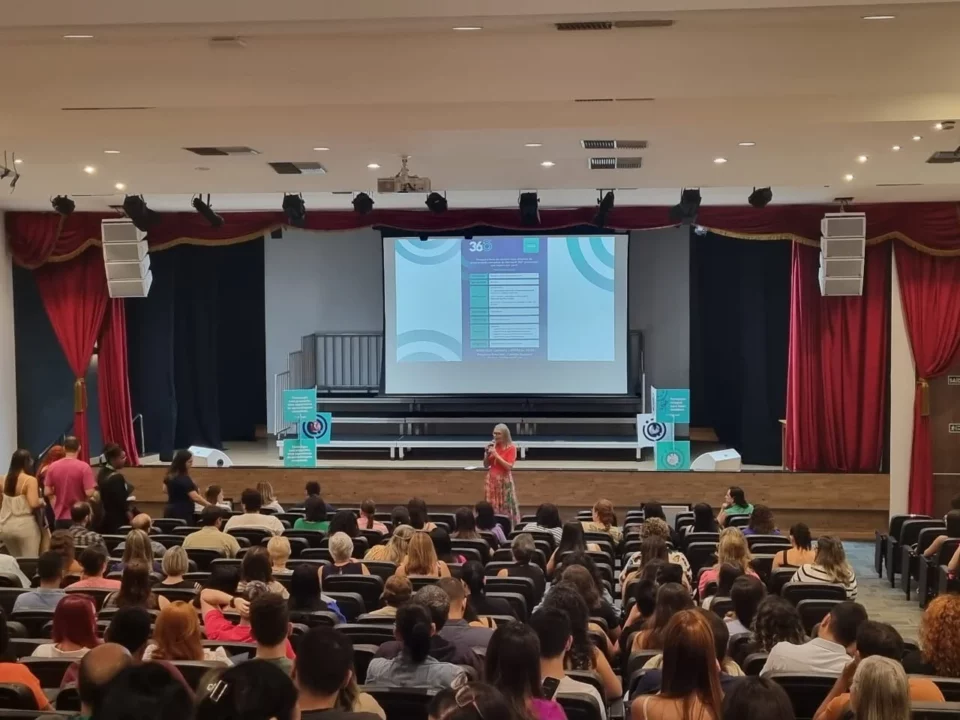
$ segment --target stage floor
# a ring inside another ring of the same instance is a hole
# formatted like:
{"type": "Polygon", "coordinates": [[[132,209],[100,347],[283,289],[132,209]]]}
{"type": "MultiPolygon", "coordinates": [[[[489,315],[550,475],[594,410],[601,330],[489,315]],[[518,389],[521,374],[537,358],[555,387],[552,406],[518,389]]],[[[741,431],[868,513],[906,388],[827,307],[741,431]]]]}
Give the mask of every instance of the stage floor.
{"type": "MultiPolygon", "coordinates": [[[[329,450],[318,461],[317,468],[416,469],[480,469],[482,456],[466,448],[437,450],[418,449],[408,452],[403,460],[390,460],[385,451],[379,452],[372,451],[360,452],[355,449],[329,450]]],[[[656,471],[651,449],[644,451],[651,459],[639,461],[631,459],[598,459],[602,452],[569,450],[564,452],[530,450],[528,457],[520,462],[523,469],[534,470],[593,470],[656,471]]],[[[231,442],[225,444],[224,450],[236,467],[283,467],[283,461],[279,458],[275,439],[252,442],[231,442]]],[[[690,446],[693,459],[703,453],[727,448],[723,444],[694,441],[690,446]]],[[[761,472],[783,472],[780,466],[745,465],[742,471],[761,472]]],[[[157,454],[141,457],[142,464],[146,466],[166,465],[157,454]]]]}

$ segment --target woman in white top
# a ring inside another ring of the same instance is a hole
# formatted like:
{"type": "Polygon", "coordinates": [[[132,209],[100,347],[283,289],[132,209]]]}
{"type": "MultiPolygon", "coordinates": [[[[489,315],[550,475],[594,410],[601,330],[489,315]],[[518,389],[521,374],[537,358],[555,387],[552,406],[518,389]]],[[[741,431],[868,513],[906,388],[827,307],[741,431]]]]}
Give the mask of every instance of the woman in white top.
{"type": "Polygon", "coordinates": [[[841,541],[833,536],[823,536],[818,539],[815,562],[802,565],[792,577],[792,582],[839,584],[843,586],[848,600],[856,600],[858,591],[856,577],[853,569],[847,561],[841,541]]]}
{"type": "Polygon", "coordinates": [[[277,500],[271,483],[264,481],[257,484],[257,489],[261,496],[262,501],[261,505],[261,509],[266,509],[281,513],[285,511],[277,500]]]}
{"type": "Polygon", "coordinates": [[[41,533],[34,511],[43,505],[37,479],[33,475],[33,458],[28,450],[21,449],[14,452],[9,467],[3,486],[3,497],[0,506],[0,537],[3,541],[9,554],[15,557],[36,557],[39,553],[41,533]]]}
{"type": "Polygon", "coordinates": [[[94,605],[89,598],[80,594],[67,594],[58,602],[53,618],[52,643],[39,645],[31,655],[35,657],[52,658],[81,658],[92,648],[100,644],[97,634],[96,613],[94,605]]]}
{"type": "Polygon", "coordinates": [[[531,531],[546,532],[552,534],[554,547],[560,543],[562,532],[562,524],[559,513],[558,508],[554,505],[550,503],[543,503],[537,509],[534,523],[528,523],[522,528],[526,531],[531,531]]]}

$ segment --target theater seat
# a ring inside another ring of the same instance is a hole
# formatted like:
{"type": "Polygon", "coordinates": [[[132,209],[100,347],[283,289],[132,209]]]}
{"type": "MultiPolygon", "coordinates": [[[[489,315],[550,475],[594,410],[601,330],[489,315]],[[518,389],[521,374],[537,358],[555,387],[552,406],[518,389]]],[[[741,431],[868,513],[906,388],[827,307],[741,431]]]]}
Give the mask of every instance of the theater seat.
{"type": "Polygon", "coordinates": [[[846,592],[843,586],[838,584],[790,582],[782,587],[780,595],[796,607],[801,600],[810,599],[835,600],[841,601],[846,600],[846,592]]]}
{"type": "Polygon", "coordinates": [[[428,720],[427,708],[436,692],[425,688],[389,688],[373,686],[365,686],[360,689],[371,695],[384,710],[388,720],[428,720]]]}
{"type": "Polygon", "coordinates": [[[813,718],[817,710],[830,691],[837,679],[837,675],[829,674],[805,673],[773,673],[766,677],[783,687],[791,700],[797,720],[809,720],[813,718]]]}
{"type": "Polygon", "coordinates": [[[186,681],[195,692],[199,688],[201,681],[206,674],[212,670],[221,669],[225,668],[224,664],[220,662],[196,661],[176,661],[172,663],[180,672],[186,681]]]}
{"type": "Polygon", "coordinates": [[[647,662],[654,657],[661,654],[662,650],[639,650],[630,653],[626,668],[627,676],[631,676],[635,671],[642,669],[647,662]]]}
{"type": "Polygon", "coordinates": [[[383,592],[384,581],[376,575],[365,576],[361,575],[333,575],[323,580],[323,588],[325,592],[336,592],[355,593],[361,596],[365,606],[364,612],[368,612],[379,608],[381,604],[381,596],[383,592]]]}
{"type": "Polygon", "coordinates": [[[822,621],[825,616],[830,613],[833,607],[843,601],[836,599],[831,600],[821,599],[803,599],[797,605],[797,609],[800,615],[804,631],[808,636],[812,636],[813,628],[822,621]]]}
{"type": "Polygon", "coordinates": [[[26,686],[18,683],[4,683],[0,685],[0,708],[23,710],[38,710],[37,704],[32,690],[26,686]]]}
{"type": "Polygon", "coordinates": [[[757,652],[749,654],[741,665],[741,667],[746,675],[758,676],[765,665],[769,654],[765,652],[757,652]]]}
{"type": "Polygon", "coordinates": [[[354,652],[354,670],[356,682],[361,685],[365,682],[368,667],[370,663],[376,656],[379,646],[368,644],[356,644],[353,646],[354,652]]]}
{"type": "Polygon", "coordinates": [[[363,599],[357,592],[330,592],[324,591],[323,594],[327,595],[336,601],[347,622],[354,622],[356,618],[365,613],[366,609],[363,599]]]}
{"type": "Polygon", "coordinates": [[[338,630],[351,639],[354,645],[374,645],[378,647],[383,644],[395,640],[394,628],[392,624],[380,626],[363,623],[355,624],[342,624],[337,627],[338,630]]]}
{"type": "Polygon", "coordinates": [[[76,658],[45,658],[23,657],[18,662],[27,667],[40,682],[42,688],[59,688],[67,669],[76,662],[76,658]]]}
{"type": "Polygon", "coordinates": [[[960,702],[960,679],[956,678],[935,677],[928,678],[933,681],[941,691],[946,701],[951,702],[960,702]]]}
{"type": "Polygon", "coordinates": [[[960,703],[956,702],[934,703],[925,703],[913,702],[911,710],[911,716],[912,720],[946,720],[946,718],[956,718],[960,717],[960,703]]]}
{"type": "Polygon", "coordinates": [[[601,720],[602,716],[602,710],[595,698],[584,693],[562,693],[555,696],[555,700],[560,704],[564,711],[568,720],[601,720]]]}

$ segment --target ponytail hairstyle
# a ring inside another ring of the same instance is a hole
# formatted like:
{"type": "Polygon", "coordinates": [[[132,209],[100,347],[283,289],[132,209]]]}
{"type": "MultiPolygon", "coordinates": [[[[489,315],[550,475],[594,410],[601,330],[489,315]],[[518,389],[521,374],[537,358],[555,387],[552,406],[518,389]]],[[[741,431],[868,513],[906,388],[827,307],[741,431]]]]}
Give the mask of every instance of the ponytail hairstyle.
{"type": "Polygon", "coordinates": [[[372,529],[375,521],[376,505],[372,499],[366,499],[361,504],[361,518],[365,520],[364,529],[372,529]]]}
{"type": "Polygon", "coordinates": [[[430,641],[432,633],[432,621],[429,611],[421,605],[415,602],[410,602],[397,609],[395,625],[396,631],[403,644],[403,653],[416,664],[423,663],[430,653],[430,641]]]}

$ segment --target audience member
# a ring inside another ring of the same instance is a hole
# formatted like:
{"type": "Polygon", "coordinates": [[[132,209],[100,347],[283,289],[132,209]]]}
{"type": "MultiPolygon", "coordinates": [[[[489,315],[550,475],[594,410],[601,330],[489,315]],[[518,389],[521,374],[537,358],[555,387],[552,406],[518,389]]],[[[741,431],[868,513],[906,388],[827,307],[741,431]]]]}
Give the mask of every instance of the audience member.
{"type": "Polygon", "coordinates": [[[476,503],[474,508],[476,517],[477,530],[491,532],[496,539],[498,546],[506,543],[507,539],[503,527],[497,522],[495,510],[493,506],[489,501],[484,500],[476,503]]]}
{"type": "Polygon", "coordinates": [[[292,571],[288,603],[288,610],[293,613],[332,612],[337,616],[340,622],[345,622],[345,618],[334,600],[321,594],[320,569],[311,565],[299,565],[292,571]]]}
{"type": "Polygon", "coordinates": [[[221,552],[227,558],[235,558],[240,550],[240,545],[236,538],[226,533],[222,532],[224,512],[220,507],[207,507],[200,514],[200,529],[186,536],[182,545],[185,550],[194,549],[207,549],[221,552]]]}
{"type": "Polygon", "coordinates": [[[839,584],[843,586],[848,600],[856,600],[858,591],[855,573],[847,561],[843,546],[838,538],[831,536],[821,536],[817,542],[816,557],[814,563],[802,564],[792,578],[791,582],[839,584]]]}
{"type": "Polygon", "coordinates": [[[415,531],[411,526],[404,524],[394,526],[393,533],[387,543],[373,546],[364,555],[364,561],[390,562],[399,565],[406,556],[409,543],[415,531]]]}
{"type": "Polygon", "coordinates": [[[82,568],[76,559],[76,552],[72,535],[66,530],[61,529],[53,532],[50,537],[49,551],[57,553],[61,558],[64,576],[79,576],[82,572],[82,568]]]}
{"type": "Polygon", "coordinates": [[[257,645],[256,658],[274,664],[289,675],[293,672],[292,649],[288,640],[290,629],[289,613],[286,600],[275,593],[269,592],[258,595],[249,602],[249,619],[252,638],[257,645]]]}
{"type": "Polygon", "coordinates": [[[96,490],[96,483],[90,464],[79,458],[81,447],[77,437],[67,436],[64,441],[65,456],[47,467],[44,478],[44,494],[53,508],[57,529],[66,529],[72,524],[71,511],[74,503],[84,501],[93,496],[96,490]]]}
{"type": "Polygon", "coordinates": [[[118,644],[126,648],[136,662],[141,660],[151,637],[153,618],[143,607],[134,607],[119,608],[112,618],[110,624],[104,634],[105,642],[118,644]]]}
{"type": "Polygon", "coordinates": [[[409,500],[407,504],[407,509],[409,513],[409,524],[416,530],[420,530],[426,532],[433,530],[436,526],[434,523],[429,521],[429,512],[426,503],[423,499],[414,497],[409,500]]]}
{"type": "MultiPolygon", "coordinates": [[[[256,643],[260,646],[252,628],[252,605],[263,596],[270,595],[277,597],[264,583],[255,581],[248,583],[240,598],[212,588],[204,588],[200,594],[200,603],[205,633],[209,640],[220,640],[228,642],[256,643]],[[225,607],[234,608],[239,612],[240,620],[235,626],[222,612],[225,607]]],[[[284,657],[295,658],[291,645],[286,639],[288,624],[285,615],[281,624],[279,618],[281,611],[286,612],[285,602],[276,603],[272,602],[263,605],[263,612],[259,619],[263,621],[263,614],[272,615],[273,622],[266,622],[265,640],[274,639],[267,636],[266,630],[273,629],[273,625],[284,625],[284,657]]]]}
{"type": "Polygon", "coordinates": [[[197,487],[189,474],[193,464],[193,455],[189,450],[181,449],[176,451],[167,473],[163,481],[167,494],[167,503],[164,510],[164,517],[181,519],[185,525],[191,525],[193,518],[195,505],[206,507],[210,505],[205,497],[201,496],[197,487]]]}
{"type": "Polygon", "coordinates": [[[613,505],[609,500],[601,499],[594,504],[592,511],[592,520],[583,522],[582,524],[585,532],[602,532],[610,535],[615,548],[620,545],[623,539],[623,532],[621,528],[616,526],[617,520],[613,505]]]}
{"type": "Polygon", "coordinates": [[[448,688],[436,694],[428,706],[428,720],[518,720],[501,692],[491,685],[478,682],[471,682],[454,688],[448,688]]]}
{"type": "Polygon", "coordinates": [[[7,626],[7,617],[5,612],[0,606],[0,684],[22,684],[30,689],[36,701],[38,710],[51,710],[50,704],[44,692],[40,682],[33,674],[26,665],[9,660],[11,654],[9,646],[9,630],[7,626]]]}
{"type": "MultiPolygon", "coordinates": [[[[656,538],[661,538],[664,544],[671,541],[671,531],[665,520],[658,518],[651,518],[643,523],[640,528],[641,543],[656,538]]],[[[637,569],[647,562],[642,553],[644,545],[641,545],[641,553],[635,553],[627,560],[620,575],[622,585],[636,574],[637,569]]],[[[667,559],[669,563],[678,565],[682,568],[684,577],[683,583],[689,586],[692,581],[691,567],[687,558],[682,552],[674,550],[667,553],[667,559]]],[[[661,552],[658,545],[647,543],[647,554],[653,557],[660,557],[661,552]],[[655,554],[651,554],[655,547],[657,548],[655,554]]]]}
{"type": "Polygon", "coordinates": [[[718,581],[720,568],[725,564],[731,564],[737,566],[746,574],[757,576],[750,564],[752,558],[746,538],[738,528],[730,527],[723,530],[720,535],[717,553],[718,560],[715,565],[700,574],[698,586],[699,595],[704,597],[706,588],[709,583],[718,581]]]}
{"type": "Polygon", "coordinates": [[[54,612],[51,638],[54,642],[38,645],[31,656],[46,658],[81,658],[91,649],[100,644],[97,634],[96,609],[90,598],[80,594],[71,594],[62,598],[54,612]]]}
{"type": "Polygon", "coordinates": [[[602,720],[606,719],[605,700],[593,685],[576,680],[566,675],[564,660],[573,643],[570,619],[565,611],[554,608],[538,609],[531,618],[530,625],[537,634],[540,645],[540,667],[541,679],[553,678],[559,681],[557,693],[578,693],[588,695],[594,698],[600,708],[602,720]]]}
{"type": "Polygon", "coordinates": [[[757,677],[745,677],[733,685],[725,694],[722,709],[723,717],[730,720],[795,720],[795,715],[791,701],[785,690],[777,683],[769,679],[757,677]]]}
{"type": "Polygon", "coordinates": [[[939,595],[929,603],[921,619],[919,637],[920,651],[912,651],[902,660],[907,673],[934,675],[944,677],[960,678],[960,600],[960,595],[953,593],[939,595]]]}
{"type": "MultiPolygon", "coordinates": [[[[629,655],[635,633],[641,631],[655,611],[658,586],[655,580],[644,577],[640,577],[631,587],[632,606],[627,604],[630,608],[621,633],[618,643],[621,655],[629,655]]],[[[655,574],[656,566],[665,564],[659,561],[655,561],[644,567],[655,574]]]]}
{"type": "Polygon", "coordinates": [[[83,501],[74,503],[71,509],[71,517],[72,523],[66,531],[72,536],[75,549],[80,552],[88,546],[105,546],[104,540],[100,534],[90,529],[93,518],[93,514],[91,506],[88,502],[83,501]]]}
{"type": "Polygon", "coordinates": [[[37,566],[37,570],[39,578],[39,587],[17,596],[13,606],[13,612],[54,610],[64,595],[64,591],[60,588],[63,577],[63,560],[60,554],[54,551],[48,551],[40,555],[37,566]]]}
{"type": "Polygon", "coordinates": [[[806,638],[799,613],[794,605],[778,595],[768,595],[759,605],[754,619],[752,640],[740,647],[734,659],[738,662],[743,662],[748,655],[756,652],[769,653],[777,643],[783,642],[799,645],[805,642],[806,638]]]}
{"type": "Polygon", "coordinates": [[[257,490],[261,495],[261,499],[262,503],[261,508],[278,513],[284,512],[284,509],[277,499],[275,495],[274,489],[271,483],[267,481],[262,481],[257,483],[257,490]]]}
{"type": "Polygon", "coordinates": [[[208,506],[195,504],[195,513],[202,513],[205,507],[215,507],[230,512],[233,508],[231,503],[226,501],[224,497],[224,493],[220,485],[212,484],[207,487],[204,492],[204,496],[208,503],[208,506]]]}
{"type": "Polygon", "coordinates": [[[467,603],[466,589],[461,580],[450,577],[440,579],[437,585],[448,597],[449,603],[447,618],[439,635],[453,643],[457,643],[473,648],[484,648],[488,645],[493,629],[471,626],[465,618],[467,603]]]}
{"type": "Polygon", "coordinates": [[[168,601],[164,598],[156,596],[152,591],[152,586],[149,566],[137,560],[133,560],[126,564],[122,571],[120,588],[106,597],[103,603],[103,608],[120,608],[132,606],[142,607],[148,610],[156,610],[166,605],[168,601]]]}
{"type": "Polygon", "coordinates": [[[269,558],[272,566],[271,570],[273,575],[288,575],[293,572],[287,565],[292,552],[290,542],[288,538],[281,536],[275,536],[270,538],[266,546],[269,558]]]}
{"type": "Polygon", "coordinates": [[[713,632],[703,610],[682,610],[673,616],[663,632],[663,661],[660,693],[656,695],[644,695],[631,703],[631,720],[685,720],[689,718],[720,720],[722,698],[717,655],[713,632]]]}
{"type": "Polygon", "coordinates": [[[849,601],[844,601],[834,606],[820,623],[817,637],[807,643],[799,645],[788,642],[780,642],[773,647],[761,672],[761,677],[776,672],[794,672],[839,673],[852,661],[851,655],[855,649],[854,645],[860,625],[867,620],[867,614],[862,605],[849,601]]]}
{"type": "Polygon", "coordinates": [[[634,636],[632,651],[645,650],[662,650],[665,630],[673,616],[694,606],[688,590],[678,583],[667,583],[659,587],[657,594],[656,606],[653,614],[643,629],[634,636]]]}
{"type": "Polygon", "coordinates": [[[772,510],[766,505],[759,504],[754,506],[747,527],[742,530],[743,534],[747,536],[752,535],[781,535],[780,530],[776,527],[772,510]]]}
{"type": "Polygon", "coordinates": [[[704,609],[711,609],[714,600],[719,597],[730,597],[734,582],[739,578],[745,576],[741,566],[727,563],[721,566],[718,576],[718,585],[715,593],[704,598],[701,604],[704,609]]]}
{"type": "Polygon", "coordinates": [[[368,498],[361,502],[359,522],[361,529],[376,531],[386,536],[389,532],[387,526],[375,519],[377,507],[373,500],[368,498]]]}
{"type": "Polygon", "coordinates": [[[172,671],[173,665],[149,662],[142,664],[133,664],[122,671],[106,686],[103,698],[93,715],[93,720],[189,720],[194,717],[194,696],[192,690],[183,680],[179,672],[172,671]]]}
{"type": "Polygon", "coordinates": [[[410,514],[408,508],[402,505],[394,507],[391,511],[391,525],[394,531],[401,525],[405,525],[410,526],[410,514]]]}
{"type": "Polygon", "coordinates": [[[746,501],[744,492],[740,487],[734,486],[729,487],[722,504],[721,509],[717,517],[717,522],[721,527],[725,527],[729,518],[738,515],[750,515],[753,511],[753,506],[746,501]]]}
{"type": "Polygon", "coordinates": [[[82,568],[81,578],[70,586],[72,591],[84,589],[97,589],[120,590],[120,581],[113,579],[108,579],[104,577],[107,567],[108,556],[104,548],[98,545],[85,548],[78,559],[82,568]]]}
{"type": "Polygon", "coordinates": [[[202,640],[201,629],[197,613],[191,605],[177,600],[164,608],[157,616],[152,641],[147,646],[143,654],[143,660],[159,659],[171,661],[206,661],[230,664],[229,658],[223,648],[204,648],[202,640]]]}
{"type": "Polygon", "coordinates": [[[279,519],[272,515],[260,513],[262,498],[258,490],[248,488],[241,493],[241,503],[244,510],[243,514],[230,517],[225,526],[225,531],[229,533],[231,529],[250,528],[260,529],[276,535],[282,535],[284,528],[282,523],[279,519]]]}
{"type": "Polygon", "coordinates": [[[544,697],[541,681],[540,658],[540,644],[536,632],[527,624],[513,623],[498,628],[494,633],[487,648],[485,678],[500,690],[518,718],[531,718],[535,720],[567,720],[564,711],[556,701],[544,697]]]}
{"type": "Polygon", "coordinates": [[[347,510],[339,510],[334,515],[330,522],[327,533],[331,536],[339,532],[345,534],[351,539],[356,538],[359,534],[359,526],[357,518],[353,511],[347,510]]]}
{"type": "Polygon", "coordinates": [[[902,666],[898,661],[879,656],[872,656],[860,662],[854,675],[850,690],[850,705],[856,717],[862,720],[911,720],[911,706],[908,679],[902,666]]]}
{"type": "Polygon", "coordinates": [[[927,558],[935,558],[938,554],[941,547],[947,540],[960,538],[960,510],[951,510],[946,515],[944,519],[946,527],[945,534],[938,535],[927,549],[923,552],[923,556],[927,558]]]}
{"type": "Polygon", "coordinates": [[[533,562],[536,556],[537,549],[533,536],[525,532],[517,535],[511,540],[511,549],[515,564],[501,569],[497,572],[498,577],[525,577],[533,580],[537,597],[542,597],[546,587],[546,579],[543,571],[540,566],[533,562]]]}
{"type": "Polygon", "coordinates": [[[573,565],[565,568],[559,577],[560,581],[571,585],[577,589],[587,606],[590,616],[600,618],[604,621],[606,627],[602,629],[614,643],[618,640],[620,629],[620,616],[618,611],[609,603],[604,600],[593,576],[586,567],[579,565],[573,565]]]}
{"type": "Polygon", "coordinates": [[[210,678],[203,688],[197,706],[196,717],[200,720],[296,720],[299,716],[297,704],[297,690],[288,673],[270,663],[260,660],[251,660],[226,669],[217,677],[210,678]]]}
{"type": "Polygon", "coordinates": [[[328,545],[332,560],[332,564],[322,566],[321,580],[323,581],[332,576],[339,575],[370,575],[369,570],[364,564],[352,557],[354,546],[353,540],[344,532],[336,532],[330,536],[328,545]]]}
{"type": "MultiPolygon", "coordinates": [[[[154,532],[152,517],[146,513],[138,513],[132,519],[130,523],[132,529],[144,531],[150,539],[150,544],[155,558],[161,558],[166,548],[162,544],[157,542],[150,537],[154,532]]],[[[120,543],[118,549],[122,552],[125,548],[124,543],[120,543]]]]}
{"type": "Polygon", "coordinates": [[[121,446],[115,443],[106,443],[103,447],[101,454],[103,461],[99,467],[96,478],[97,487],[102,490],[102,484],[109,476],[123,469],[127,463],[126,453],[121,446]]]}
{"type": "MultiPolygon", "coordinates": [[[[350,685],[354,677],[354,650],[350,639],[335,629],[323,627],[314,627],[301,638],[293,678],[299,692],[299,706],[301,720],[376,720],[380,715],[362,711],[351,703],[346,709],[341,704],[341,696],[350,685]]],[[[362,693],[368,698],[372,699],[368,694],[362,693]]]]}
{"type": "Polygon", "coordinates": [[[404,687],[415,686],[439,690],[449,687],[463,675],[463,670],[455,664],[439,660],[434,654],[436,645],[436,628],[426,607],[414,600],[398,609],[396,617],[396,642],[401,647],[389,658],[382,654],[389,643],[381,647],[377,657],[372,660],[368,666],[365,685],[369,687],[404,687]]]}
{"type": "Polygon", "coordinates": [[[476,526],[476,519],[473,510],[467,507],[459,507],[454,514],[454,530],[451,536],[457,539],[479,540],[481,537],[476,526]]]}
{"type": "Polygon", "coordinates": [[[789,529],[789,536],[791,547],[775,554],[772,565],[773,570],[783,567],[797,567],[814,562],[816,554],[812,547],[812,537],[808,526],[803,523],[796,523],[789,529]]]}
{"type": "Polygon", "coordinates": [[[719,527],[710,505],[706,503],[698,503],[693,506],[694,524],[686,526],[684,529],[685,534],[692,532],[719,532],[719,527]]]}
{"type": "MultiPolygon", "coordinates": [[[[101,706],[108,694],[114,695],[115,701],[120,693],[113,689],[113,682],[121,672],[134,663],[129,651],[117,644],[108,642],[86,654],[79,664],[77,682],[77,688],[81,703],[80,716],[84,718],[101,717],[107,718],[126,717],[132,710],[140,715],[140,707],[125,705],[130,701],[129,697],[124,698],[125,706],[117,707],[118,715],[108,715],[102,712],[101,706]]],[[[111,700],[110,705],[115,705],[111,700]]]]}
{"type": "Polygon", "coordinates": [[[327,532],[330,524],[328,518],[327,507],[323,498],[319,496],[309,496],[305,502],[304,513],[304,517],[297,519],[294,523],[294,529],[299,530],[307,530],[323,532],[327,532]]]}
{"type": "Polygon", "coordinates": [[[516,616],[511,606],[505,599],[488,597],[486,594],[484,584],[485,580],[484,567],[480,562],[472,561],[465,564],[461,570],[461,579],[469,591],[466,618],[473,625],[493,628],[496,624],[493,619],[486,616],[502,616],[515,618],[516,616]]]}
{"type": "Polygon", "coordinates": [[[546,570],[550,578],[555,573],[563,556],[567,553],[577,551],[584,552],[589,550],[598,551],[600,547],[594,543],[588,545],[585,540],[583,526],[580,522],[573,522],[564,523],[559,544],[548,560],[546,570]]]}
{"type": "Polygon", "coordinates": [[[451,574],[446,563],[439,560],[430,535],[425,531],[414,533],[409,542],[407,549],[407,555],[397,567],[396,574],[410,577],[417,576],[440,577],[447,577],[451,574]]]}
{"type": "MultiPolygon", "coordinates": [[[[309,498],[322,496],[322,489],[319,483],[315,481],[308,481],[305,486],[306,499],[309,500],[309,498]]],[[[327,515],[332,515],[337,511],[336,508],[328,503],[325,503],[325,507],[327,515]]]]}
{"type": "Polygon", "coordinates": [[[189,571],[189,558],[182,546],[175,546],[166,550],[161,561],[162,570],[165,576],[159,584],[161,587],[194,590],[199,590],[200,586],[196,581],[184,579],[184,575],[189,571]]]}
{"type": "Polygon", "coordinates": [[[395,617],[397,609],[411,599],[413,592],[412,586],[408,578],[394,575],[386,580],[381,598],[384,604],[381,608],[375,610],[369,613],[369,615],[391,618],[395,617]]]}
{"type": "Polygon", "coordinates": [[[289,593],[285,587],[273,578],[271,561],[267,549],[262,546],[256,546],[246,551],[241,562],[241,578],[238,587],[238,592],[242,593],[247,583],[254,582],[261,582],[267,586],[270,591],[280,595],[285,599],[289,598],[289,593]]]}
{"type": "Polygon", "coordinates": [[[438,526],[434,530],[430,531],[429,535],[434,547],[438,560],[448,565],[461,565],[466,562],[466,558],[462,555],[454,552],[450,535],[444,527],[438,526]]]}
{"type": "Polygon", "coordinates": [[[730,592],[730,597],[733,604],[733,618],[726,618],[727,628],[731,636],[747,633],[751,631],[753,620],[760,604],[766,595],[766,588],[758,578],[751,576],[743,575],[734,582],[730,592]]]}
{"type": "Polygon", "coordinates": [[[157,559],[158,555],[156,551],[159,550],[159,558],[167,550],[161,545],[150,540],[147,530],[135,528],[129,531],[124,541],[118,549],[123,552],[121,561],[112,566],[112,572],[122,572],[126,565],[132,562],[138,562],[147,566],[151,572],[162,573],[162,569],[157,559]]]}
{"type": "Polygon", "coordinates": [[[544,532],[549,533],[553,539],[552,545],[556,546],[560,543],[563,527],[557,507],[551,503],[544,503],[537,507],[535,518],[535,522],[526,524],[523,529],[529,531],[544,532]]]}

